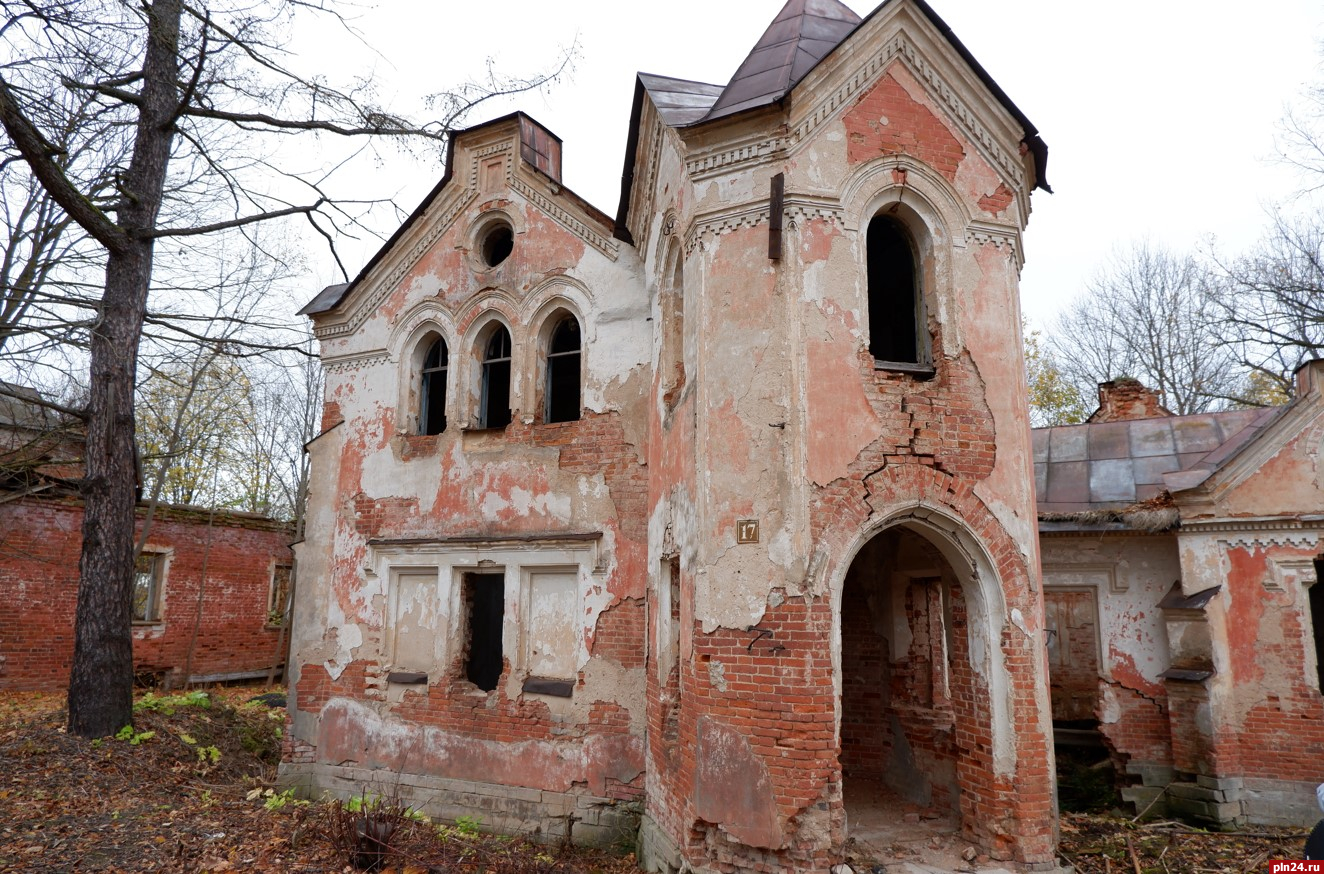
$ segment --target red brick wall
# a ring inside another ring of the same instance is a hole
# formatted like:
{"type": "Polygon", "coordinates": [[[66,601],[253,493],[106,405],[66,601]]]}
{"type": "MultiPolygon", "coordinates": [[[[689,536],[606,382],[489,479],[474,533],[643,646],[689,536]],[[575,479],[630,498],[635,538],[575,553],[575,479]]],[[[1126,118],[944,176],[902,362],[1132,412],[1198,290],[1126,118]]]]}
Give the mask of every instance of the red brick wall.
{"type": "MultiPolygon", "coordinates": [[[[191,665],[194,676],[266,669],[275,658],[279,631],[265,627],[272,565],[290,563],[289,530],[276,522],[219,513],[209,528],[206,513],[159,507],[148,538],[148,550],[169,550],[170,558],[163,585],[161,622],[134,626],[134,661],[136,671],[183,673],[192,636],[205,551],[210,537],[201,624],[191,665]]],[[[72,654],[82,516],[81,504],[71,499],[27,498],[0,505],[0,689],[48,689],[66,685],[72,654]]]]}

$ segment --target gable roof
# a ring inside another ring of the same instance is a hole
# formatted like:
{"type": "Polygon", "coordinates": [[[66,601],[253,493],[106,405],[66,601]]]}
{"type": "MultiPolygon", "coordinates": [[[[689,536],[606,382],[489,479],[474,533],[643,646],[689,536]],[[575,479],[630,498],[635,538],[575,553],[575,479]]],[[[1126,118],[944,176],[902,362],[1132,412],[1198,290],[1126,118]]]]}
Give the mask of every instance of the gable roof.
{"type": "Polygon", "coordinates": [[[1038,511],[1041,516],[1122,509],[1203,482],[1258,437],[1286,408],[1278,407],[1034,429],[1032,440],[1038,511]]]}
{"type": "Polygon", "coordinates": [[[745,109],[769,105],[781,99],[858,26],[862,19],[838,0],[788,0],[750,51],[703,120],[712,120],[737,113],[745,109]]]}
{"type": "MultiPolygon", "coordinates": [[[[645,93],[651,99],[665,123],[674,128],[691,127],[782,102],[807,75],[863,25],[888,6],[904,0],[884,0],[863,19],[837,0],[788,0],[725,87],[651,74],[638,74],[629,127],[614,236],[630,244],[634,241],[627,225],[645,93]]],[[[985,87],[1024,130],[1023,142],[1034,159],[1035,187],[1053,193],[1046,177],[1048,148],[1035,127],[925,0],[909,0],[958,54],[985,87]]]]}
{"type": "MultiPolygon", "coordinates": [[[[561,140],[521,110],[462,129],[452,131],[447,140],[447,150],[443,175],[439,181],[351,281],[327,286],[298,311],[297,315],[316,315],[333,310],[346,300],[352,292],[391,251],[406,233],[422,218],[451,182],[453,175],[457,140],[499,125],[515,121],[520,124],[520,137],[526,128],[541,131],[559,144],[561,140]]],[[[518,159],[538,174],[554,182],[561,197],[574,203],[605,230],[609,231],[613,227],[611,218],[564,185],[562,181],[549,175],[546,157],[524,148],[517,149],[518,159]]],[[[552,172],[559,173],[559,156],[552,172]]]]}

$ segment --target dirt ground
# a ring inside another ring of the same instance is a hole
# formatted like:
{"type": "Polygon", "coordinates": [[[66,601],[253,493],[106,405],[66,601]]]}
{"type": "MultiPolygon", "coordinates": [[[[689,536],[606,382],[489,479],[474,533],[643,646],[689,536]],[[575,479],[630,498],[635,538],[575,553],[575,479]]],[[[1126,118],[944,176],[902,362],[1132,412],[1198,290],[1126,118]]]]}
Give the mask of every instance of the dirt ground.
{"type": "MultiPolygon", "coordinates": [[[[358,815],[340,816],[332,804],[302,804],[276,792],[275,781],[284,711],[248,700],[264,690],[251,688],[211,689],[205,696],[171,695],[139,696],[133,729],[120,737],[91,742],[65,734],[62,694],[0,693],[0,872],[330,872],[346,870],[351,850],[336,846],[337,832],[358,815]]],[[[479,834],[479,820],[457,829],[405,818],[390,839],[392,851],[381,871],[408,874],[485,872],[619,874],[637,871],[629,855],[550,848],[479,834]]]]}
{"type": "MultiPolygon", "coordinates": [[[[0,872],[320,872],[349,870],[357,834],[352,834],[358,812],[338,813],[335,805],[298,803],[274,788],[284,710],[251,700],[261,688],[225,688],[198,694],[140,696],[133,730],[91,743],[65,734],[62,694],[0,693],[0,872]]],[[[1305,835],[1303,829],[1262,829],[1240,834],[1207,833],[1173,822],[1136,824],[1116,815],[1064,815],[1061,826],[1061,858],[1082,874],[1198,874],[1264,871],[1268,860],[1300,858],[1305,835]]],[[[405,818],[389,840],[392,850],[381,870],[398,874],[449,872],[626,874],[637,870],[631,855],[548,847],[479,834],[480,820],[449,827],[405,818]]],[[[377,821],[389,819],[384,808],[377,821]]]]}

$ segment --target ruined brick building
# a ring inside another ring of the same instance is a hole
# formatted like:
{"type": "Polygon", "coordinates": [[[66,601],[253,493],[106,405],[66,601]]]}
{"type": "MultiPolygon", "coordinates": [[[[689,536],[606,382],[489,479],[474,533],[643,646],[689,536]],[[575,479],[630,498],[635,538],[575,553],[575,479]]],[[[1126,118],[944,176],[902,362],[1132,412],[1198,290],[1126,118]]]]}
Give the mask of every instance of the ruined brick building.
{"type": "Polygon", "coordinates": [[[1320,818],[1313,789],[1324,779],[1324,697],[1320,696],[1324,648],[1324,481],[1319,460],[1324,444],[1324,362],[1314,361],[1297,372],[1297,396],[1285,407],[1174,416],[1160,406],[1154,393],[1132,380],[1101,385],[1100,408],[1087,424],[1037,430],[1034,444],[1054,721],[1098,729],[1129,784],[1122,793],[1141,810],[1179,814],[1222,828],[1253,823],[1309,825],[1320,818]]]}
{"type": "MultiPolygon", "coordinates": [[[[283,662],[285,645],[281,625],[292,562],[290,525],[257,514],[161,504],[149,511],[146,501],[136,507],[136,534],[148,533],[136,566],[132,612],[133,666],[139,681],[175,684],[266,676],[271,665],[283,662]]],[[[67,686],[72,658],[83,518],[78,482],[84,472],[82,431],[38,404],[39,393],[9,384],[0,396],[0,689],[53,689],[67,686]]]]}
{"type": "Polygon", "coordinates": [[[613,842],[642,823],[643,862],[652,869],[824,871],[887,798],[938,820],[993,857],[1031,868],[1053,867],[1054,819],[1051,737],[1017,284],[1032,189],[1045,187],[1046,149],[1033,127],[923,0],[888,0],[862,20],[836,0],[790,0],[725,87],[641,73],[629,125],[620,206],[614,219],[579,198],[561,181],[561,141],[526,115],[514,114],[455,134],[442,181],[352,282],[328,288],[308,305],[327,373],[324,430],[312,443],[313,485],[294,624],[292,739],[285,779],[345,793],[387,785],[445,815],[480,816],[486,826],[613,842]]]}

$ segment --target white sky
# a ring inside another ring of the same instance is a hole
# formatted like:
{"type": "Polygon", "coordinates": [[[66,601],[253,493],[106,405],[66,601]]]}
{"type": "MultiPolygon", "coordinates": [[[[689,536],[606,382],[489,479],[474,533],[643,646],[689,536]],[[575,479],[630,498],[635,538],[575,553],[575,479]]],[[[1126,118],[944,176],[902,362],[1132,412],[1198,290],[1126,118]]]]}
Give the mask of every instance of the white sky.
{"type": "MultiPolygon", "coordinates": [[[[1297,186],[1291,171],[1273,162],[1275,123],[1309,82],[1324,83],[1320,45],[1324,37],[1324,4],[1317,0],[1262,0],[1257,4],[1188,0],[931,0],[931,5],[1034,124],[1050,147],[1048,177],[1056,193],[1035,192],[1021,284],[1025,311],[1041,327],[1082,288],[1112,250],[1143,236],[1183,251],[1212,235],[1223,250],[1238,251],[1258,238],[1268,204],[1284,198],[1297,186]]],[[[571,77],[544,95],[524,95],[471,116],[472,124],[521,108],[563,138],[563,182],[614,217],[636,70],[724,84],[785,0],[674,0],[653,4],[582,0],[506,0],[500,3],[387,0],[354,20],[376,57],[327,33],[299,34],[300,56],[334,80],[372,74],[391,108],[420,116],[418,96],[465,80],[491,56],[499,70],[525,74],[545,67],[578,36],[582,54],[571,77]]],[[[410,211],[440,176],[440,170],[411,168],[402,160],[375,171],[392,183],[401,206],[410,211]]],[[[346,264],[353,274],[376,247],[370,245],[346,264]]],[[[874,8],[869,0],[846,0],[862,16],[874,8]]],[[[310,283],[311,287],[339,280],[328,272],[310,283]]]]}

